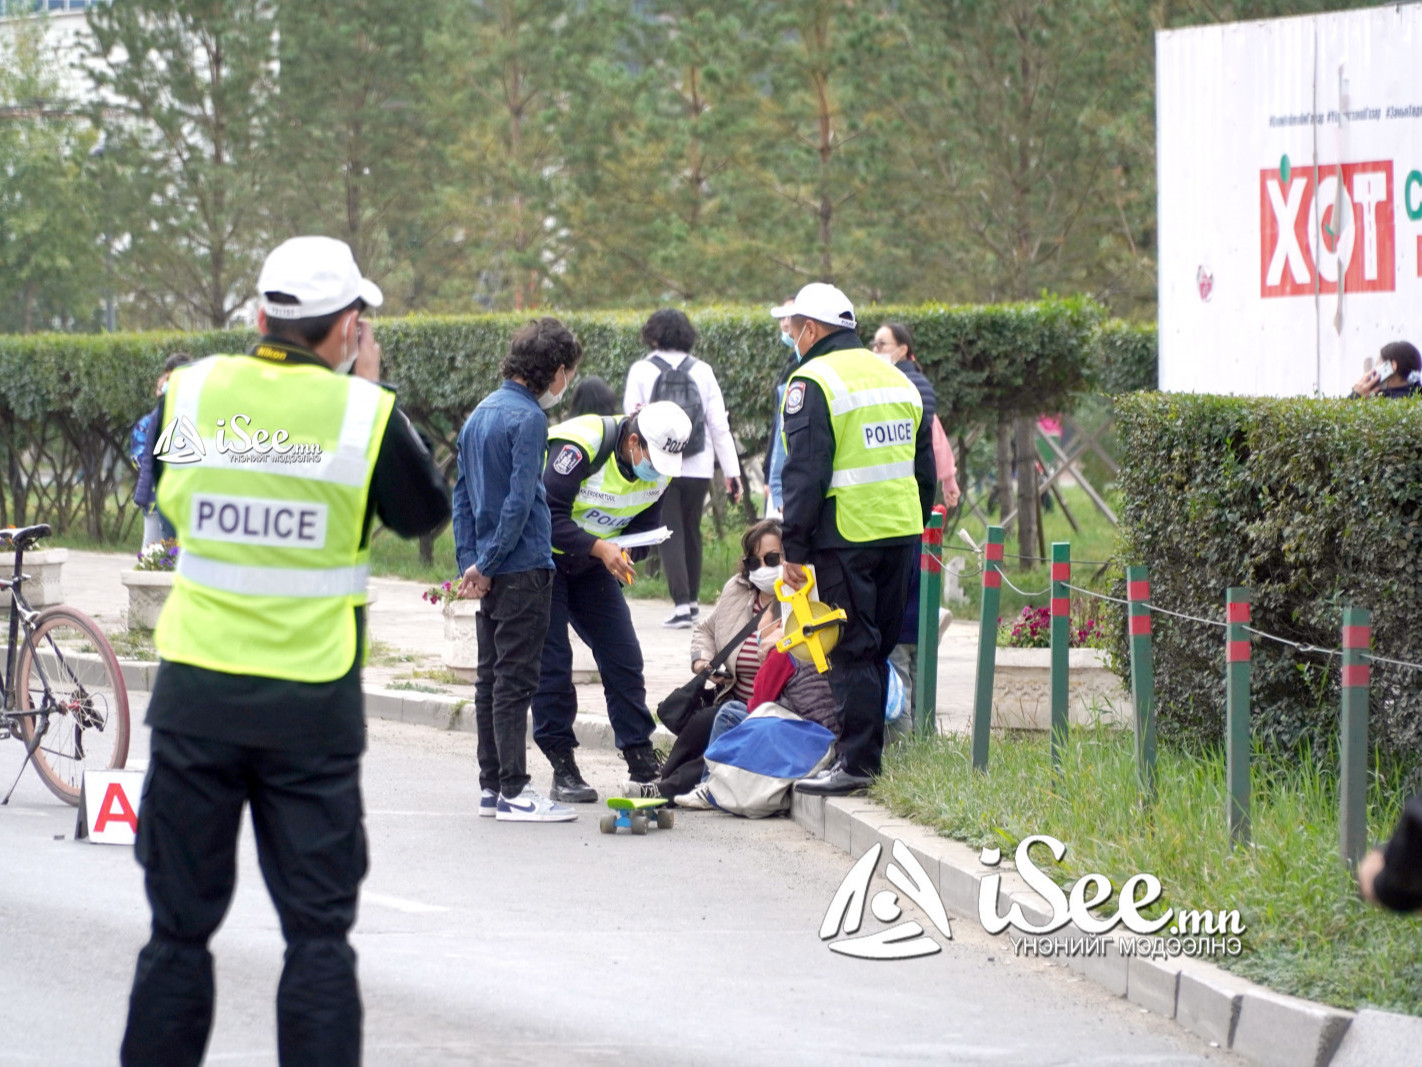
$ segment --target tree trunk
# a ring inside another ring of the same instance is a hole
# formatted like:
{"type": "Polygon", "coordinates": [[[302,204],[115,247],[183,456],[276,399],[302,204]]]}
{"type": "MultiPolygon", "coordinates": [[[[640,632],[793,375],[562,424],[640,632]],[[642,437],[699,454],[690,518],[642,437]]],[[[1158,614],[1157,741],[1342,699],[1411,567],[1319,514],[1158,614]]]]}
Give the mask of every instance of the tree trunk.
{"type": "Polygon", "coordinates": [[[996,433],[996,455],[997,483],[995,493],[999,523],[1005,526],[1010,525],[1001,521],[1013,511],[1012,437],[1012,421],[1008,415],[1000,415],[996,433]]]}
{"type": "Polygon", "coordinates": [[[1036,554],[1039,539],[1038,522],[1038,482],[1036,460],[1037,456],[1034,437],[1035,418],[1031,416],[1020,416],[1016,422],[1017,492],[1018,538],[1020,569],[1028,570],[1033,565],[1025,558],[1036,554]]]}

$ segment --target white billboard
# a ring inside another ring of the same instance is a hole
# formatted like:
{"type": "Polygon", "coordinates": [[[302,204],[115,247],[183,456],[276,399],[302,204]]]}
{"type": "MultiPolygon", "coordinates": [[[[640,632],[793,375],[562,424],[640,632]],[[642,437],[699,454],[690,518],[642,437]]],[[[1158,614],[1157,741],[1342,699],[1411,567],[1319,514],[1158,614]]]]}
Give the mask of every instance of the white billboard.
{"type": "Polygon", "coordinates": [[[1422,4],[1169,31],[1157,34],[1157,90],[1160,386],[1164,390],[1262,395],[1345,395],[1384,343],[1402,338],[1422,347],[1422,4]]]}

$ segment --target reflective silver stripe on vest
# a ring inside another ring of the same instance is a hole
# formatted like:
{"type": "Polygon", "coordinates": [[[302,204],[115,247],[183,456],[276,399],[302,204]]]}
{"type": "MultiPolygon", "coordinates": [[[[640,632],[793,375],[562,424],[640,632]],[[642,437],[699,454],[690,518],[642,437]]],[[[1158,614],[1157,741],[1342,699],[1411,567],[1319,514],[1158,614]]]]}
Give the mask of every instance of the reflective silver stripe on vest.
{"type": "Polygon", "coordinates": [[[894,386],[860,390],[844,395],[837,395],[830,403],[831,414],[840,415],[861,408],[880,404],[909,403],[916,408],[921,408],[922,399],[917,389],[911,385],[905,388],[894,386]]]}
{"type": "Polygon", "coordinates": [[[914,462],[909,460],[887,464],[856,468],[834,472],[830,482],[831,488],[869,484],[914,477],[914,462]]]}
{"type": "Polygon", "coordinates": [[[184,549],[179,555],[177,573],[186,579],[200,585],[236,594],[304,598],[318,598],[356,595],[366,591],[370,565],[315,569],[264,567],[235,564],[211,559],[184,549]]]}
{"type": "MultiPolygon", "coordinates": [[[[203,437],[201,441],[205,454],[202,463],[210,468],[227,469],[329,482],[352,487],[364,487],[366,483],[366,450],[371,438],[380,398],[380,387],[363,379],[352,379],[336,451],[323,453],[318,461],[296,463],[284,461],[278,454],[248,460],[252,453],[241,456],[218,451],[215,437],[203,437]]],[[[175,416],[187,416],[192,426],[197,427],[198,402],[205,379],[220,357],[210,357],[185,369],[179,394],[175,399],[175,416]]],[[[273,431],[287,427],[263,428],[273,431]]]]}

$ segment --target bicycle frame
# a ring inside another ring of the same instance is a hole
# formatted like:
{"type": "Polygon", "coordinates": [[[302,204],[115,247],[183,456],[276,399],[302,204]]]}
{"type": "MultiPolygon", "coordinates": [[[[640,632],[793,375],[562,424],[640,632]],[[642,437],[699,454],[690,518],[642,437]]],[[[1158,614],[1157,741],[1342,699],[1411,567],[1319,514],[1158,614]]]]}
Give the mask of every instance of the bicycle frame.
{"type": "MultiPolygon", "coordinates": [[[[11,601],[11,609],[8,628],[8,644],[5,670],[3,679],[0,683],[0,711],[16,717],[28,714],[38,714],[40,709],[20,710],[14,706],[14,687],[17,679],[15,675],[19,651],[19,631],[23,622],[25,633],[25,643],[30,644],[32,637],[34,622],[39,613],[31,608],[24,596],[21,587],[27,577],[22,572],[24,548],[20,545],[14,545],[14,568],[11,578],[0,580],[0,591],[8,591],[11,601]]],[[[40,679],[48,697],[48,681],[40,670],[40,679]]]]}

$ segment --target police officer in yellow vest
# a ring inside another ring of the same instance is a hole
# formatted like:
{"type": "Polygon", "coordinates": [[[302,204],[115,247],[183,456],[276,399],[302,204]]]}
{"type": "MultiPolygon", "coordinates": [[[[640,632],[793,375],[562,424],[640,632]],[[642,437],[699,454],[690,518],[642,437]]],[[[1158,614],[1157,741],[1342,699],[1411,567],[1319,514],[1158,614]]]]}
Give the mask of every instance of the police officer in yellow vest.
{"type": "MultiPolygon", "coordinates": [[[[591,415],[569,420],[550,428],[544,483],[551,516],[555,570],[549,626],[542,653],[539,688],[532,702],[533,737],[553,767],[553,801],[593,802],[598,794],[582,777],[574,759],[577,699],[573,681],[569,625],[591,649],[601,675],[610,722],[633,783],[654,781],[660,770],[650,739],[655,724],[646,703],[642,652],[619,581],[630,583],[635,574],[626,556],[610,538],[658,529],[661,524],[661,497],[677,474],[693,428],[686,413],[674,402],[651,402],[624,419],[591,415]]],[[[635,560],[644,556],[646,548],[629,553],[635,560]]]]}
{"type": "Polygon", "coordinates": [[[451,509],[442,478],[390,392],[378,384],[380,350],[360,313],[383,302],[379,288],[361,276],[348,245],[329,238],[300,236],[272,251],[259,275],[261,341],[246,355],[209,357],[175,371],[155,422],[159,506],[176,525],[182,550],[173,587],[154,636],[161,660],[146,716],[153,731],[136,849],[153,915],[151,939],[139,955],[121,1054],[123,1064],[198,1064],[211,1028],[214,993],[209,939],[227,911],[235,883],[237,838],[244,806],[250,805],[258,858],[288,946],[276,1000],[278,1048],[282,1064],[357,1064],[361,1057],[361,1008],[353,951],[347,940],[367,862],[358,769],[365,741],[361,679],[371,524],[374,517],[402,537],[431,533],[447,521],[451,509]]]}
{"type": "Polygon", "coordinates": [[[790,332],[801,365],[790,376],[783,401],[782,423],[787,455],[782,475],[784,580],[793,589],[805,584],[804,563],[814,564],[818,598],[845,609],[849,618],[832,653],[829,677],[842,727],[835,763],[823,775],[796,783],[797,791],[838,796],[863,790],[880,771],[888,661],[897,640],[926,515],[919,486],[932,486],[936,475],[929,424],[923,421],[921,395],[902,372],[869,352],[857,335],[853,306],[839,289],[820,282],[803,287],[792,303],[772,310],[775,319],[791,318],[790,332]]]}

